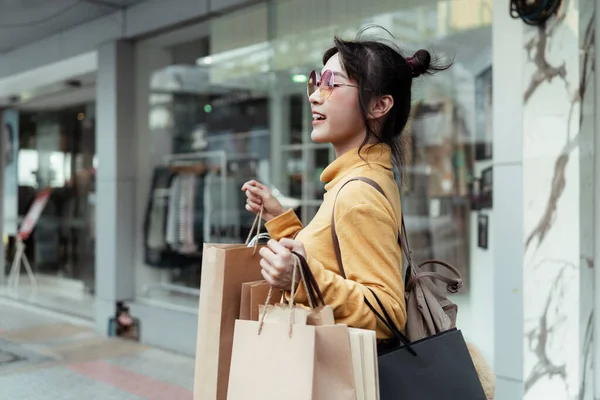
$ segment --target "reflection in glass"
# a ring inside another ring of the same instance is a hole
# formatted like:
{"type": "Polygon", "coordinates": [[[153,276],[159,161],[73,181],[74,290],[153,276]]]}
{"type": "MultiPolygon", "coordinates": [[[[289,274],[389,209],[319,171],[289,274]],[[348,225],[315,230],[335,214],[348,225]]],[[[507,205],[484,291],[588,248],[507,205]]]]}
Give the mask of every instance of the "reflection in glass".
{"type": "MultiPolygon", "coordinates": [[[[27,258],[38,278],[42,292],[50,291],[54,300],[60,300],[60,296],[69,296],[73,293],[58,294],[51,291],[65,291],[65,286],[56,286],[58,281],[69,281],[82,292],[94,293],[95,263],[95,177],[96,160],[95,153],[95,104],[83,104],[53,111],[28,109],[20,112],[20,141],[18,157],[18,215],[21,223],[40,191],[51,188],[50,197],[32,233],[25,242],[27,258]]],[[[5,260],[9,266],[14,253],[14,237],[10,237],[5,260]]],[[[78,312],[78,308],[63,304],[55,307],[66,307],[68,312],[78,312]]]]}
{"type": "MultiPolygon", "coordinates": [[[[333,33],[353,37],[358,26],[374,23],[382,24],[391,31],[408,54],[425,44],[439,55],[455,55],[456,62],[452,72],[415,86],[413,114],[406,141],[411,156],[403,172],[402,202],[410,237],[417,259],[437,257],[455,264],[467,279],[470,254],[469,232],[470,204],[469,189],[473,175],[472,133],[475,116],[473,82],[474,70],[491,62],[491,0],[451,0],[408,7],[392,2],[377,2],[366,7],[360,2],[321,1],[316,9],[300,0],[279,0],[248,7],[207,22],[209,35],[195,40],[197,53],[188,56],[194,62],[176,63],[154,72],[150,81],[150,140],[148,146],[155,168],[148,200],[147,226],[144,235],[145,265],[161,272],[152,276],[157,282],[141,282],[144,287],[156,287],[170,293],[167,300],[179,302],[185,296],[196,296],[200,277],[202,242],[243,243],[254,216],[244,209],[245,196],[239,189],[244,180],[256,179],[266,184],[291,205],[305,225],[313,218],[324,196],[324,185],[320,180],[321,173],[335,157],[330,145],[313,143],[310,137],[312,116],[306,93],[307,74],[322,67],[322,52],[332,44],[333,33]],[[162,227],[173,223],[169,207],[178,207],[177,196],[194,198],[195,210],[187,209],[187,218],[192,221],[192,234],[183,239],[166,238],[167,232],[162,227]],[[192,252],[180,251],[193,241],[192,252]],[[190,290],[174,289],[172,285],[190,290]]],[[[163,51],[178,54],[182,51],[176,46],[163,51]]],[[[143,295],[154,296],[161,292],[148,289],[143,295]]]]}

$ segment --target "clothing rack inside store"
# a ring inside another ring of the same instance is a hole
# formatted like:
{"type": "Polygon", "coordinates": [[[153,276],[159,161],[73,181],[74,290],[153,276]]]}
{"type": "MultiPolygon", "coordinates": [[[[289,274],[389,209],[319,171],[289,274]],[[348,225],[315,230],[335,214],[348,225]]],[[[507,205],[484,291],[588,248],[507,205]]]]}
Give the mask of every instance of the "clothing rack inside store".
{"type": "MultiPolygon", "coordinates": [[[[188,172],[201,173],[209,169],[207,160],[217,160],[218,164],[218,173],[221,184],[220,187],[222,197],[226,195],[226,187],[225,185],[227,173],[227,153],[223,150],[216,150],[212,151],[206,151],[175,154],[165,156],[164,161],[167,166],[180,172],[188,172]]],[[[144,285],[142,288],[142,293],[147,294],[154,289],[161,289],[172,292],[195,296],[199,296],[200,290],[166,282],[167,276],[163,273],[160,277],[160,282],[144,285]]],[[[221,214],[222,222],[225,223],[225,216],[221,214]]],[[[210,218],[210,215],[205,215],[205,218],[210,218]]],[[[211,226],[209,221],[208,226],[211,226]]]]}
{"type": "MultiPolygon", "coordinates": [[[[208,169],[206,161],[217,159],[218,161],[218,166],[219,178],[221,182],[220,189],[222,198],[226,197],[226,188],[227,166],[228,160],[226,152],[223,150],[214,150],[212,151],[193,152],[169,155],[165,156],[165,162],[170,168],[182,170],[189,168],[196,169],[197,167],[199,173],[203,168],[208,169]]],[[[225,223],[225,218],[222,214],[222,222],[225,223]]]]}
{"type": "MultiPolygon", "coordinates": [[[[185,153],[169,155],[165,156],[164,161],[167,167],[179,173],[188,173],[203,174],[210,171],[215,173],[214,178],[218,179],[218,189],[220,192],[220,198],[224,200],[227,195],[227,181],[230,163],[237,161],[246,161],[259,160],[259,155],[252,153],[229,154],[224,150],[215,150],[211,151],[206,151],[185,153]]],[[[199,296],[199,289],[193,288],[171,283],[167,281],[168,277],[165,273],[160,275],[160,282],[144,285],[142,288],[143,293],[147,294],[154,289],[160,289],[171,292],[175,292],[187,295],[199,296]]],[[[207,243],[213,241],[217,238],[212,238],[210,218],[215,218],[210,211],[204,214],[205,222],[204,239],[207,243]]],[[[220,211],[220,220],[221,226],[225,226],[227,222],[226,213],[220,211]]],[[[240,227],[238,225],[235,234],[240,237],[240,227]]]]}

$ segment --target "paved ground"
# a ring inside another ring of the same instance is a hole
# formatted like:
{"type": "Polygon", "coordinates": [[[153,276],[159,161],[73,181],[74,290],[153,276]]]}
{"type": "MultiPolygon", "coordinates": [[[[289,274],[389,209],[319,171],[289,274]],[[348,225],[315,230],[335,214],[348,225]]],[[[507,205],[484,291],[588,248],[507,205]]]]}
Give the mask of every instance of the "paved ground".
{"type": "Polygon", "coordinates": [[[96,400],[182,400],[192,399],[194,362],[191,358],[144,346],[131,342],[101,337],[88,327],[71,322],[66,322],[46,313],[41,313],[0,301],[0,399],[15,400],[96,400]]]}

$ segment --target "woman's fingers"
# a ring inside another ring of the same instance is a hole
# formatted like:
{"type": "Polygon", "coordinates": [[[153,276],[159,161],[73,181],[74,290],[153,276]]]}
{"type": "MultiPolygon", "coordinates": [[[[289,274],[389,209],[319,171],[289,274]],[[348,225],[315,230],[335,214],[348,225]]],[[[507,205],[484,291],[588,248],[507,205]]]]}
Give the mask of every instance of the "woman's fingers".
{"type": "Polygon", "coordinates": [[[246,191],[246,196],[248,200],[258,204],[262,204],[262,199],[261,197],[254,194],[249,191],[246,191]]]}
{"type": "Polygon", "coordinates": [[[249,193],[256,196],[264,197],[268,195],[269,195],[269,193],[268,189],[255,186],[248,186],[246,191],[247,195],[249,193]]]}
{"type": "Polygon", "coordinates": [[[298,240],[286,238],[283,238],[279,240],[279,245],[280,245],[291,251],[295,252],[306,258],[306,251],[302,242],[298,240]]]}
{"type": "Polygon", "coordinates": [[[271,265],[275,264],[276,260],[277,260],[277,256],[269,247],[265,246],[266,247],[262,247],[259,251],[259,255],[264,259],[271,265]]]}
{"type": "Polygon", "coordinates": [[[271,278],[276,279],[279,277],[280,273],[277,269],[272,266],[268,261],[263,258],[263,259],[260,260],[260,265],[264,272],[265,271],[271,278]]]}
{"type": "Polygon", "coordinates": [[[277,241],[272,239],[270,239],[267,244],[268,248],[275,254],[279,255],[281,257],[290,257],[290,252],[287,247],[281,244],[277,241]]]}
{"type": "Polygon", "coordinates": [[[242,190],[245,191],[247,196],[249,197],[253,195],[254,196],[261,198],[262,202],[269,198],[270,194],[269,190],[266,186],[259,183],[255,181],[249,181],[242,186],[242,190]]]}
{"type": "Polygon", "coordinates": [[[286,238],[282,238],[278,243],[278,245],[287,249],[291,251],[295,251],[298,252],[299,250],[303,250],[303,243],[297,240],[286,238]]]}
{"type": "Polygon", "coordinates": [[[257,191],[255,190],[261,191],[266,189],[266,186],[255,180],[251,180],[243,184],[242,189],[244,191],[248,190],[253,191],[257,191]]]}
{"type": "Polygon", "coordinates": [[[261,207],[261,205],[252,201],[248,200],[246,205],[245,208],[249,211],[256,213],[257,213],[260,211],[261,207]]]}
{"type": "Polygon", "coordinates": [[[274,279],[267,273],[265,269],[261,269],[261,273],[266,282],[271,286],[275,288],[278,288],[278,285],[275,279],[274,279]]]}

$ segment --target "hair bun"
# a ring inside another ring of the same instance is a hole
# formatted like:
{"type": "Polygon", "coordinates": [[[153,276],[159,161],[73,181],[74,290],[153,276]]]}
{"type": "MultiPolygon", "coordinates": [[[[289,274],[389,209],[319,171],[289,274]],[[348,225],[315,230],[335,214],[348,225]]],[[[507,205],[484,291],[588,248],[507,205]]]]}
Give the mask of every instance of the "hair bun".
{"type": "Polygon", "coordinates": [[[427,72],[430,66],[431,62],[431,54],[426,50],[420,48],[411,58],[411,64],[413,75],[413,77],[417,77],[427,72]]]}

